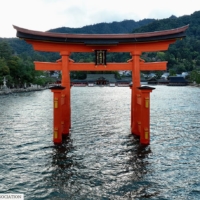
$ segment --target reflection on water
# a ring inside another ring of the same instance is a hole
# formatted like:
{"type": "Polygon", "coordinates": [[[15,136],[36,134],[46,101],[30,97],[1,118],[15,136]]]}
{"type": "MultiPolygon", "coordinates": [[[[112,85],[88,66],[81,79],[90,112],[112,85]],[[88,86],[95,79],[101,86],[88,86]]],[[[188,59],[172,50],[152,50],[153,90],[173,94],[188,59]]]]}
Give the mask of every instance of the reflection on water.
{"type": "Polygon", "coordinates": [[[72,127],[70,135],[65,137],[62,145],[54,146],[52,142],[52,92],[46,91],[0,96],[0,170],[0,193],[23,193],[27,199],[128,199],[200,199],[200,181],[199,169],[200,153],[199,149],[200,143],[200,88],[157,86],[151,95],[151,145],[147,147],[139,146],[139,139],[130,134],[130,88],[111,88],[107,87],[99,88],[72,88],[72,127]]]}
{"type": "Polygon", "coordinates": [[[57,193],[54,193],[54,197],[62,199],[60,194],[62,194],[64,199],[75,199],[80,196],[83,199],[115,199],[119,196],[123,196],[125,198],[129,198],[141,196],[142,197],[149,197],[154,195],[147,192],[148,185],[144,185],[142,182],[144,176],[147,172],[148,161],[146,159],[151,152],[150,147],[144,147],[139,145],[139,140],[129,135],[126,137],[126,143],[122,144],[125,148],[111,154],[103,154],[102,158],[93,151],[89,151],[85,149],[87,157],[80,154],[75,156],[72,152],[77,150],[73,147],[73,143],[70,137],[65,138],[63,145],[55,146],[52,150],[52,167],[51,176],[46,179],[48,185],[57,189],[57,193]]]}

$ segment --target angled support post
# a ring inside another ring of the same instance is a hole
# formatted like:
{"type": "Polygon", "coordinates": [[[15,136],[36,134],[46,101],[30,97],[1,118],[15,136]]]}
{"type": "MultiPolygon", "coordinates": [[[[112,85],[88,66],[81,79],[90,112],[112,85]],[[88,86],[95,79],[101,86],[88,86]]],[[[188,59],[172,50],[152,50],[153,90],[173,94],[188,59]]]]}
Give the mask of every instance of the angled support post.
{"type": "Polygon", "coordinates": [[[62,114],[61,101],[61,94],[63,89],[65,89],[64,87],[60,86],[55,86],[50,88],[53,93],[53,114],[54,112],[53,119],[53,131],[54,129],[53,136],[53,140],[54,144],[61,144],[62,142],[62,127],[61,118],[62,114]]]}
{"type": "Polygon", "coordinates": [[[150,87],[146,86],[142,86],[144,87],[138,87],[138,88],[140,91],[140,109],[139,120],[140,126],[139,124],[140,136],[140,144],[145,145],[149,145],[150,143],[150,94],[155,88],[150,87]]]}

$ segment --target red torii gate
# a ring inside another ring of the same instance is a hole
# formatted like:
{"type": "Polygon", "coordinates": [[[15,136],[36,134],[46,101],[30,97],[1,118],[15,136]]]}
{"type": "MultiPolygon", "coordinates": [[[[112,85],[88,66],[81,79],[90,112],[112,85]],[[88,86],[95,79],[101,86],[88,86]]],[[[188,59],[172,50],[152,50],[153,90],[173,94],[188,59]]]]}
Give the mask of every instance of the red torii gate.
{"type": "Polygon", "coordinates": [[[131,132],[136,135],[140,136],[140,143],[146,145],[150,144],[150,92],[155,88],[147,87],[140,87],[140,71],[149,70],[166,70],[167,62],[156,62],[146,63],[140,59],[141,53],[146,52],[163,51],[167,50],[170,44],[174,43],[177,39],[181,39],[186,36],[185,33],[189,25],[174,29],[147,33],[125,34],[66,34],[46,32],[35,31],[13,26],[17,31],[17,36],[33,46],[34,50],[48,52],[59,52],[62,58],[57,62],[53,63],[47,62],[35,62],[35,70],[58,70],[62,71],[62,78],[61,87],[50,88],[54,94],[54,123],[53,127],[54,129],[53,140],[56,145],[62,143],[62,135],[69,134],[71,125],[70,87],[70,71],[109,71],[128,70],[132,71],[132,75],[131,112],[131,132]],[[129,52],[133,58],[126,63],[105,63],[102,59],[99,64],[93,63],[76,63],[69,58],[71,52],[95,52],[100,51],[99,57],[104,55],[100,52],[129,52]]]}

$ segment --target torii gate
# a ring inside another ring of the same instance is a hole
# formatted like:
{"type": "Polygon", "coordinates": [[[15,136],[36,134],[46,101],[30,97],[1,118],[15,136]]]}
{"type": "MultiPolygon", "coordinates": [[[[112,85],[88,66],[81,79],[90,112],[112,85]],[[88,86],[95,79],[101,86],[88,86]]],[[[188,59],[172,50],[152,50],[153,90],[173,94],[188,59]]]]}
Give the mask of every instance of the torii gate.
{"type": "Polygon", "coordinates": [[[140,143],[147,146],[150,142],[150,92],[155,88],[147,87],[141,87],[140,82],[140,71],[149,70],[166,70],[167,62],[154,62],[146,63],[140,59],[141,53],[146,52],[163,51],[167,50],[170,44],[174,43],[177,39],[181,39],[186,36],[185,32],[189,26],[188,25],[175,29],[145,33],[127,34],[66,34],[46,32],[35,31],[13,26],[17,31],[17,36],[33,46],[34,50],[48,52],[59,52],[62,58],[57,62],[53,63],[47,62],[35,62],[35,70],[58,70],[62,71],[62,78],[61,87],[50,88],[54,94],[54,122],[53,126],[54,132],[53,137],[53,141],[56,145],[62,143],[62,135],[69,134],[71,125],[70,87],[70,71],[109,71],[128,70],[132,71],[131,114],[131,132],[140,137],[140,143]],[[95,52],[97,56],[96,63],[75,63],[69,57],[71,52],[95,52]],[[106,63],[105,58],[106,52],[130,52],[132,58],[126,63],[106,63]]]}

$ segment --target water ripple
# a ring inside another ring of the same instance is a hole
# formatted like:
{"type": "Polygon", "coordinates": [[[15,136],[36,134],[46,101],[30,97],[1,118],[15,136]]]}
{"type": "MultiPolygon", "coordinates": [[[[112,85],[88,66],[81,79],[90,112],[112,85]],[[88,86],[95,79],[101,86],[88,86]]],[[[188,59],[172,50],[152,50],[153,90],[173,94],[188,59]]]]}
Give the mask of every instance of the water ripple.
{"type": "Polygon", "coordinates": [[[129,88],[111,88],[107,87],[101,88],[96,87],[92,88],[72,88],[72,127],[69,136],[65,137],[62,145],[54,146],[52,142],[52,94],[49,90],[44,91],[0,96],[0,161],[0,193],[23,193],[26,199],[99,199],[165,199],[200,199],[200,178],[199,171],[200,153],[199,149],[200,143],[200,88],[178,87],[156,86],[156,90],[151,93],[151,145],[147,147],[139,146],[139,139],[130,134],[130,96],[131,92],[129,88]]]}

